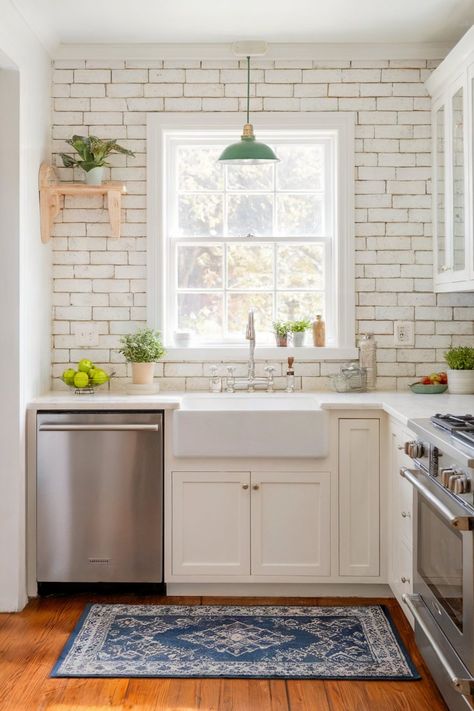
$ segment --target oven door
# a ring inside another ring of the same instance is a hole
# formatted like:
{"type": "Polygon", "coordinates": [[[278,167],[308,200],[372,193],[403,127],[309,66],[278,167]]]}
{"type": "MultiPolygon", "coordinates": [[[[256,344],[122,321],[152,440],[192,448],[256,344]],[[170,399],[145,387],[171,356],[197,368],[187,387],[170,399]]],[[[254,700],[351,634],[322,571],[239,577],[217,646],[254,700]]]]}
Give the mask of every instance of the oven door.
{"type": "Polygon", "coordinates": [[[415,491],[414,592],[421,596],[436,622],[470,673],[474,673],[474,555],[473,537],[474,518],[467,509],[421,470],[402,469],[401,473],[414,487],[415,491]]]}

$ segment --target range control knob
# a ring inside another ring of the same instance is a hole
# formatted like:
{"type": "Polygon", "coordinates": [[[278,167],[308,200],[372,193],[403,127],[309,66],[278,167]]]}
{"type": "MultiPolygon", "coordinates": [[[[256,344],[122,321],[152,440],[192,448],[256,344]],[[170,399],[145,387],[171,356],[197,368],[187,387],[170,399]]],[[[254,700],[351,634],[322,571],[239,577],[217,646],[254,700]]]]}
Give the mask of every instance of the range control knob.
{"type": "Polygon", "coordinates": [[[450,477],[454,475],[455,474],[454,469],[450,468],[444,468],[440,470],[439,477],[441,483],[445,488],[449,488],[449,485],[450,477]]]}
{"type": "Polygon", "coordinates": [[[409,457],[413,459],[417,459],[421,458],[424,454],[424,447],[422,443],[418,441],[410,441],[405,443],[405,452],[409,457]]]}

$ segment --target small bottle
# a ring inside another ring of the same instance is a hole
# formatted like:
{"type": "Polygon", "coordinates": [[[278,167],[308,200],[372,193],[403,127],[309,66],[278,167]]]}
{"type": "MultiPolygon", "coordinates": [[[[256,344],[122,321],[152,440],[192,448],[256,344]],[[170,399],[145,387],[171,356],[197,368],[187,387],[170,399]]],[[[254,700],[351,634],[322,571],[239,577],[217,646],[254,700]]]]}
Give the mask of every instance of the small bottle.
{"type": "Polygon", "coordinates": [[[293,366],[294,361],[294,357],[288,357],[288,365],[286,375],[287,386],[286,387],[286,392],[291,393],[295,391],[295,376],[293,366]]]}
{"type": "Polygon", "coordinates": [[[359,360],[361,368],[366,368],[367,374],[367,390],[375,390],[376,384],[376,343],[373,336],[373,333],[361,334],[359,341],[359,360]]]}
{"type": "Polygon", "coordinates": [[[220,393],[222,389],[222,379],[218,375],[218,370],[216,366],[211,366],[211,377],[209,383],[210,391],[216,393],[220,393]]]}
{"type": "Polygon", "coordinates": [[[323,319],[321,314],[318,314],[315,321],[313,323],[313,343],[315,347],[324,347],[326,338],[325,335],[325,323],[323,319]]]}

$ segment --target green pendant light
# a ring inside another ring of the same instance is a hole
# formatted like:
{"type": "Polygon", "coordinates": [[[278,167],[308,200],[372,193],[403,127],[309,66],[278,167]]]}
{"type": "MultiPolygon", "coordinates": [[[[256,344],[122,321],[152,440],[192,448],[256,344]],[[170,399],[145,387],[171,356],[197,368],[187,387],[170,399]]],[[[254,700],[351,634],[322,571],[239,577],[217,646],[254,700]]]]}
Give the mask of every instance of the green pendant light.
{"type": "Polygon", "coordinates": [[[234,165],[257,165],[275,162],[279,160],[272,149],[264,143],[256,141],[253,130],[253,126],[249,121],[250,91],[250,56],[247,56],[247,120],[242,133],[241,140],[226,147],[218,159],[219,163],[234,165]]]}

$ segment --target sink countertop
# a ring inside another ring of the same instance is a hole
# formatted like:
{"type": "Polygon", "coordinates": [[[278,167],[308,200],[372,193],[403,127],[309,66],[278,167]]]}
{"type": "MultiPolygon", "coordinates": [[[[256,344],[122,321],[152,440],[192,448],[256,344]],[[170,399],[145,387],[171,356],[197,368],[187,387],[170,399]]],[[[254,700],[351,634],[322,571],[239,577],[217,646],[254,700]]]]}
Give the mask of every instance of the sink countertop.
{"type": "MultiPolygon", "coordinates": [[[[429,417],[438,412],[445,413],[449,412],[465,414],[474,411],[474,395],[454,395],[446,393],[438,395],[425,395],[388,391],[378,391],[363,393],[341,393],[320,391],[289,394],[279,392],[267,395],[269,399],[284,396],[297,398],[300,394],[314,398],[322,409],[333,410],[382,410],[406,426],[409,419],[429,417]]],[[[167,392],[144,396],[133,395],[117,392],[77,396],[68,392],[58,391],[52,391],[30,401],[28,408],[33,410],[163,410],[180,408],[184,398],[208,396],[218,398],[228,394],[214,394],[205,392],[167,392]]],[[[237,397],[245,397],[246,393],[239,393],[237,397]]],[[[266,397],[266,393],[261,393],[261,397],[266,397]]]]}

